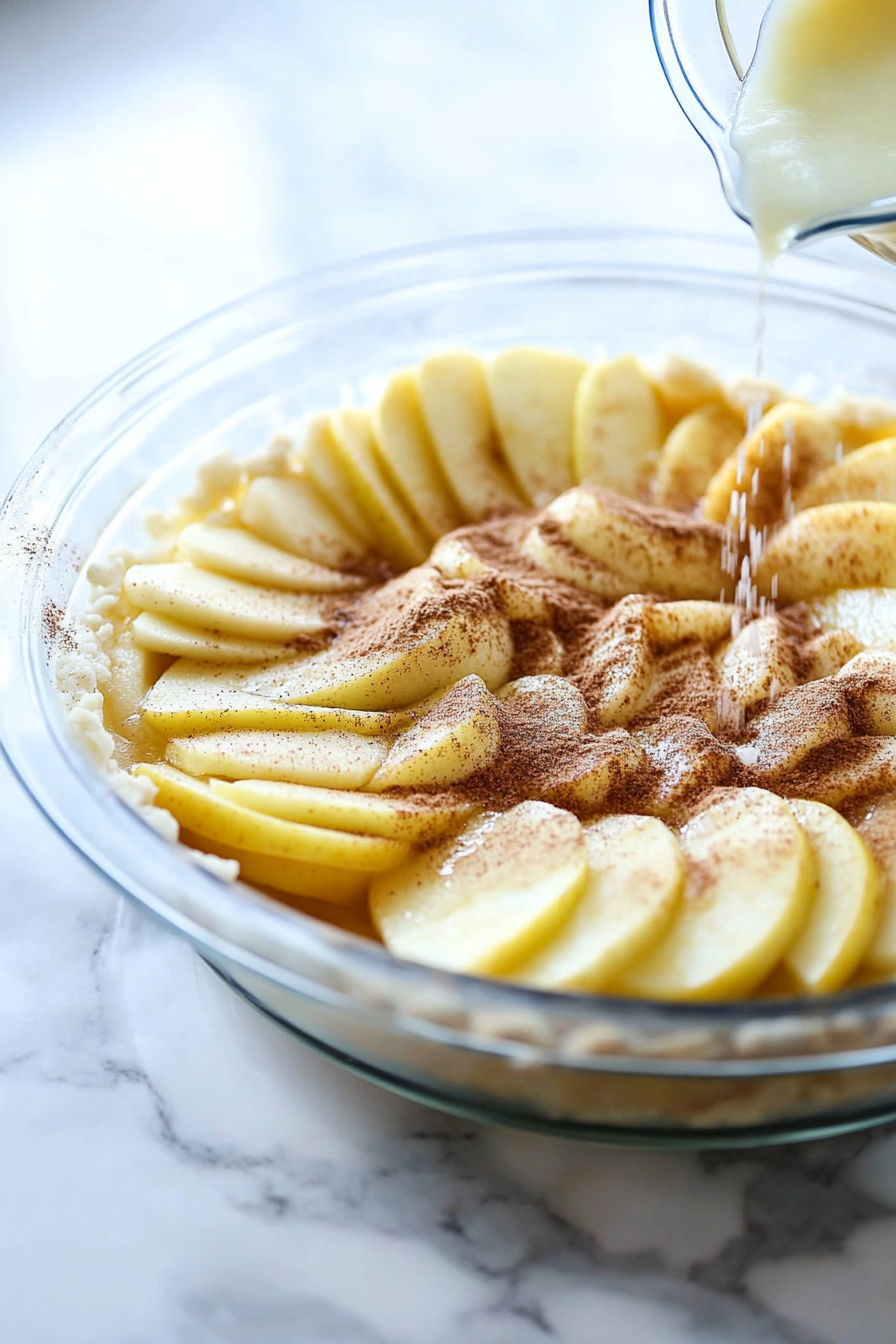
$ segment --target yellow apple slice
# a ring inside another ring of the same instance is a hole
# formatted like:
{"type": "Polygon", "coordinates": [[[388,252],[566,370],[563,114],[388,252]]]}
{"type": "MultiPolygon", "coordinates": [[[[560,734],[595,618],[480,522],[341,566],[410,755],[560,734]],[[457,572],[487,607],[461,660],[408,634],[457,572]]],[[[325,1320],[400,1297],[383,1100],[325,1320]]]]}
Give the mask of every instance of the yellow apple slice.
{"type": "Polygon", "coordinates": [[[714,402],[693,411],[677,424],[665,442],[659,456],[651,491],[652,501],[661,507],[690,513],[696,508],[714,475],[736,449],[744,436],[743,420],[724,404],[714,402]]]}
{"type": "Polygon", "coordinates": [[[578,821],[570,814],[544,803],[527,801],[498,817],[475,821],[461,835],[411,859],[372,884],[370,894],[371,916],[388,949],[396,956],[467,974],[500,973],[549,938],[574,906],[585,884],[588,864],[585,836],[578,821]]]}
{"type": "MultiPolygon", "coordinates": [[[[785,793],[787,777],[816,750],[850,737],[853,732],[847,694],[844,687],[835,680],[822,680],[798,686],[775,701],[771,708],[752,720],[747,744],[754,769],[763,776],[762,783],[772,785],[782,780],[785,793]]],[[[737,751],[742,760],[747,754],[743,747],[737,751]]]]}
{"type": "Polygon", "coordinates": [[[329,628],[333,604],[331,599],[314,594],[285,592],[277,589],[263,588],[211,572],[188,563],[132,564],[125,575],[124,592],[134,606],[185,624],[235,635],[241,638],[286,643],[299,637],[320,635],[329,628]]]}
{"type": "Polygon", "coordinates": [[[488,363],[486,372],[494,417],[506,460],[524,498],[537,509],[574,484],[572,465],[572,447],[576,388],[587,366],[583,360],[568,354],[528,347],[518,347],[501,353],[488,363]]]}
{"type": "Polygon", "coordinates": [[[896,655],[880,651],[863,651],[842,667],[834,680],[834,684],[843,687],[848,699],[853,731],[860,735],[896,736],[896,655]]]}
{"type": "Polygon", "coordinates": [[[370,874],[326,865],[256,853],[217,841],[182,828],[180,838],[182,843],[200,851],[239,862],[241,881],[273,890],[279,897],[288,896],[311,899],[323,903],[325,909],[321,913],[329,920],[333,918],[325,908],[355,906],[365,901],[370,882],[370,874]]]}
{"type": "Polygon", "coordinates": [[[651,381],[670,423],[676,423],[705,405],[722,402],[724,395],[722,384],[714,371],[706,366],[685,357],[670,353],[663,357],[657,369],[651,371],[651,381]]]}
{"type": "Polygon", "coordinates": [[[896,973],[896,796],[891,795],[877,800],[868,814],[858,826],[859,833],[873,855],[880,877],[880,914],[874,934],[861,967],[862,971],[876,976],[896,973]]]}
{"type": "Polygon", "coordinates": [[[684,861],[678,839],[661,821],[646,816],[610,816],[585,828],[589,867],[585,888],[577,904],[551,939],[525,961],[511,968],[510,978],[547,990],[580,990],[600,992],[634,960],[644,955],[668,930],[680,901],[684,877],[684,861]]]}
{"type": "Polygon", "coordinates": [[[193,523],[184,528],[179,535],[177,545],[177,558],[218,573],[265,587],[312,593],[336,593],[356,590],[364,586],[364,579],[320,566],[262,540],[244,528],[203,523],[193,523]]]}
{"type": "Polygon", "coordinates": [[[387,757],[388,740],[364,737],[338,730],[323,732],[298,732],[241,730],[170,739],[165,756],[171,764],[191,775],[204,776],[214,775],[232,779],[263,779],[353,789],[364,787],[387,757]]]}
{"type": "Polygon", "coordinates": [[[501,608],[506,616],[513,621],[523,620],[546,625],[551,621],[551,609],[542,585],[536,580],[529,580],[501,570],[486,562],[477,552],[474,539],[469,536],[451,535],[441,539],[433,549],[428,563],[446,578],[470,579],[488,575],[498,594],[501,608]]]}
{"type": "Polygon", "coordinates": [[[294,657],[295,649],[284,645],[256,640],[227,637],[215,631],[206,630],[150,612],[141,612],[131,623],[130,630],[135,644],[145,650],[212,664],[253,664],[294,657]]]}
{"type": "Polygon", "coordinates": [[[417,386],[426,423],[442,469],[465,517],[475,522],[497,512],[520,508],[522,502],[503,459],[492,413],[482,360],[467,351],[434,355],[423,361],[417,373],[417,386]]]}
{"type": "Polygon", "coordinates": [[[384,871],[403,861],[408,852],[408,846],[392,840],[351,834],[282,820],[251,810],[213,793],[209,786],[166,764],[139,764],[133,772],[150,779],[158,788],[154,804],[171,812],[183,828],[212,841],[272,857],[366,872],[384,871]]]}
{"type": "Polygon", "coordinates": [[[730,636],[732,619],[735,609],[732,605],[714,601],[685,600],[649,604],[644,613],[648,632],[652,642],[659,647],[669,647],[681,643],[697,640],[711,648],[730,636]]]}
{"type": "Polygon", "coordinates": [[[132,627],[125,627],[120,633],[110,652],[109,682],[105,689],[106,707],[117,730],[129,736],[128,730],[136,725],[144,698],[164,671],[167,660],[159,654],[141,647],[134,638],[132,627]]]}
{"type": "Polygon", "coordinates": [[[896,503],[852,502],[825,505],[803,511],[772,538],[757,571],[757,583],[761,591],[775,595],[783,602],[790,603],[835,593],[838,589],[896,588],[896,503]]]}
{"type": "Polygon", "coordinates": [[[422,562],[428,553],[429,544],[418,522],[393,489],[380,466],[369,413],[361,410],[344,410],[335,414],[331,421],[333,440],[340,464],[349,482],[354,498],[376,535],[380,552],[399,569],[409,568],[422,562]]]}
{"type": "Polygon", "coordinates": [[[896,503],[896,437],[869,444],[830,467],[807,485],[796,498],[795,503],[798,510],[829,504],[853,501],[881,501],[896,503]]]}
{"type": "Polygon", "coordinates": [[[464,520],[438,459],[422,413],[415,374],[407,370],[391,377],[373,413],[373,429],[380,455],[391,475],[392,483],[415,513],[431,541],[461,526],[464,520]]]}
{"type": "Polygon", "coordinates": [[[805,643],[802,650],[803,674],[807,682],[835,676],[848,663],[864,650],[862,643],[847,631],[839,629],[826,631],[805,643]]]}
{"type": "Polygon", "coordinates": [[[413,795],[397,798],[326,788],[257,780],[230,782],[212,779],[210,785],[212,792],[250,809],[291,821],[359,834],[379,836],[418,845],[427,845],[458,828],[478,810],[473,804],[449,798],[445,801],[430,795],[413,795]]]}
{"type": "Polygon", "coordinates": [[[653,684],[654,657],[645,614],[646,603],[638,596],[623,599],[594,631],[587,654],[579,661],[579,675],[587,680],[590,709],[595,720],[603,727],[624,726],[634,718],[646,702],[653,684]]]}
{"type": "Polygon", "coordinates": [[[620,728],[593,736],[584,736],[580,742],[564,747],[562,757],[550,765],[547,779],[534,777],[531,790],[544,800],[585,813],[593,813],[602,807],[613,794],[624,795],[627,781],[647,766],[647,758],[633,737],[625,730],[620,728]]]}
{"type": "Polygon", "coordinates": [[[564,677],[555,675],[534,675],[521,678],[507,684],[498,694],[498,698],[510,714],[554,729],[563,728],[571,732],[585,734],[589,725],[589,709],[582,693],[564,677]]]}
{"type": "Polygon", "coordinates": [[[681,832],[686,866],[685,894],[673,925],[658,945],[626,970],[612,989],[616,992],[651,999],[703,1001],[740,998],[759,987],[798,935],[808,915],[814,887],[814,865],[808,841],[785,802],[763,790],[748,788],[719,791],[681,832]]]}
{"type": "Polygon", "coordinates": [[[500,732],[496,700],[480,677],[473,675],[458,681],[419,723],[397,739],[384,762],[365,786],[371,792],[381,792],[389,788],[423,789],[443,788],[462,781],[488,768],[496,759],[500,746],[500,732]]]}
{"type": "Polygon", "coordinates": [[[787,516],[789,503],[817,474],[835,462],[840,436],[838,425],[818,408],[800,402],[786,401],[767,412],[756,427],[732,453],[709,483],[701,503],[702,516],[723,524],[733,513],[743,511],[746,527],[754,526],[759,533],[787,516]]]}
{"type": "Polygon", "coordinates": [[[288,476],[260,476],[250,482],[240,507],[240,522],[268,543],[293,553],[324,567],[339,569],[356,564],[366,553],[367,547],[336,513],[305,474],[288,476]]]}
{"type": "Polygon", "coordinates": [[[742,712],[746,711],[788,692],[796,686],[798,680],[794,662],[797,653],[779,617],[775,615],[757,619],[743,628],[717,655],[716,662],[720,682],[719,691],[723,703],[742,712]]]}
{"type": "Polygon", "coordinates": [[[377,542],[375,534],[367,518],[353,497],[348,480],[340,464],[330,425],[330,415],[323,413],[310,417],[301,446],[296,456],[303,470],[329,508],[355,538],[360,540],[366,549],[375,550],[377,542]]]}
{"type": "Polygon", "coordinates": [[[896,738],[876,736],[853,736],[830,743],[810,755],[807,760],[786,772],[782,772],[775,786],[790,797],[809,798],[840,809],[848,800],[876,796],[896,789],[896,738]]]}
{"type": "Polygon", "coordinates": [[[364,736],[376,737],[396,734],[411,725],[407,715],[295,705],[246,691],[241,678],[232,680],[203,664],[181,660],[167,669],[144,696],[140,710],[146,722],[157,732],[166,737],[192,735],[229,729],[266,729],[299,731],[340,729],[364,736]]]}
{"type": "Polygon", "coordinates": [[[868,649],[896,652],[896,591],[889,588],[857,588],[853,589],[839,589],[824,597],[814,600],[810,605],[811,612],[824,631],[842,631],[851,635],[868,649]]]}
{"type": "Polygon", "coordinates": [[[607,566],[596,562],[580,552],[561,536],[556,535],[557,528],[537,524],[524,535],[521,545],[522,555],[539,568],[579,590],[593,594],[609,602],[613,602],[624,596],[629,588],[627,582],[607,566]]]}
{"type": "Polygon", "coordinates": [[[880,878],[869,848],[849,823],[835,811],[820,803],[793,799],[789,805],[807,837],[815,859],[817,885],[808,920],[796,940],[784,954],[783,967],[794,987],[804,993],[832,993],[842,988],[850,979],[865,956],[877,927],[880,911],[880,878]]]}
{"type": "Polygon", "coordinates": [[[495,613],[479,621],[461,610],[429,623],[409,647],[367,654],[340,656],[338,640],[331,651],[300,666],[284,698],[306,704],[372,710],[383,710],[408,706],[475,672],[491,689],[507,682],[514,653],[509,623],[495,613]]]}
{"type": "Polygon", "coordinates": [[[715,600],[731,583],[722,569],[723,529],[714,524],[638,504],[605,491],[587,487],[578,487],[557,498],[545,511],[545,516],[568,542],[607,571],[618,576],[617,597],[634,592],[649,592],[679,599],[715,600]]]}
{"type": "Polygon", "coordinates": [[[580,483],[598,486],[625,496],[636,497],[646,489],[648,476],[658,457],[666,431],[663,413],[656,392],[638,361],[633,356],[624,356],[588,367],[579,382],[576,396],[573,459],[575,476],[580,483]]]}

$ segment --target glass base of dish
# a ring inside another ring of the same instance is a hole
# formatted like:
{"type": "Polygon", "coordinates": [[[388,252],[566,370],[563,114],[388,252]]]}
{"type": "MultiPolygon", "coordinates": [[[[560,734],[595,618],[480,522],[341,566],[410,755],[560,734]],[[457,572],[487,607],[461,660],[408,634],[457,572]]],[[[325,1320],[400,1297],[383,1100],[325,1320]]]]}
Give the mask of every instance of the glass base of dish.
{"type": "Polygon", "coordinates": [[[694,1150],[751,1149],[832,1138],[896,1121],[896,1107],[892,1106],[830,1119],[820,1116],[799,1123],[692,1131],[657,1128],[628,1128],[547,1118],[521,1110],[486,1106],[391,1073],[343,1051],[286,1020],[211,960],[204,958],[205,964],[240,998],[312,1050],[354,1074],[401,1097],[442,1112],[479,1123],[504,1126],[555,1137],[609,1146],[637,1149],[694,1150]]]}

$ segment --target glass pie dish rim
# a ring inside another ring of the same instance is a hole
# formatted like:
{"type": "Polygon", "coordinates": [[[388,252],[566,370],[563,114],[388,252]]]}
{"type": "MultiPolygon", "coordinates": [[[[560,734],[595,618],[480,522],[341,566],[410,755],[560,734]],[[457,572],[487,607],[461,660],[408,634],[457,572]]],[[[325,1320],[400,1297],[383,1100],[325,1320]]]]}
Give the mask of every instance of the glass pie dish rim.
{"type": "MultiPolygon", "coordinates": [[[[463,976],[395,959],[385,949],[318,922],[243,886],[230,887],[199,868],[154,832],[114,794],[72,741],[45,668],[43,556],[21,540],[40,518],[57,550],[66,544],[60,520],[103,453],[169,395],[216,360],[237,359],[251,348],[253,314],[289,292],[301,299],[305,322],[401,293],[402,287],[463,284],[476,275],[533,275],[564,260],[616,279],[639,275],[712,275],[716,264],[733,280],[756,272],[752,243],[664,230],[574,229],[478,236],[383,253],[286,279],[237,300],[180,330],[139,355],[100,385],[51,432],[17,478],[0,511],[0,554],[9,577],[0,588],[0,747],[27,793],[69,843],[110,882],[202,950],[300,996],[382,1015],[405,1033],[536,1065],[651,1074],[744,1077],[869,1066],[896,1060],[896,985],[881,985],[816,998],[700,1004],[640,1001],[604,995],[551,993],[504,981],[463,976]],[[78,436],[98,439],[93,453],[73,464],[67,451],[78,436]],[[229,935],[197,919],[196,907],[233,921],[229,935]],[[165,891],[189,889],[194,914],[175,904],[165,891]],[[140,857],[139,871],[122,860],[128,841],[140,857]],[[253,947],[235,939],[234,926],[252,933],[253,947]],[[293,954],[306,961],[315,974],[297,970],[293,954]],[[667,260],[678,253],[690,257],[689,266],[667,260]]],[[[791,257],[767,283],[773,289],[819,299],[819,284],[829,303],[839,298],[896,329],[896,303],[880,302],[881,284],[863,271],[814,258],[791,257]]]]}

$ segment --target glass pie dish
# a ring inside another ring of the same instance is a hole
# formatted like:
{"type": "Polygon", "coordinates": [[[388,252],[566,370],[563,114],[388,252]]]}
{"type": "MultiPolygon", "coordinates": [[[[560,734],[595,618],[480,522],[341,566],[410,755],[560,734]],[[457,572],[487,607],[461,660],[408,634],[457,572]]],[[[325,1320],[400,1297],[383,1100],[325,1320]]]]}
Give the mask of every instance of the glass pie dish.
{"type": "MultiPolygon", "coordinates": [[[[435,970],[391,957],[383,947],[313,920],[241,884],[229,886],[158,835],[122,802],[85,758],[68,728],[54,681],[53,658],[66,645],[65,615],[85,606],[84,560],[123,548],[141,550],[144,517],[190,491],[198,468],[225,448],[241,458],[260,451],[271,435],[306,412],[363,398],[368,382],[436,350],[468,346],[484,352],[529,341],[580,353],[684,354],[725,370],[744,371],[755,364],[757,281],[754,247],[702,237],[627,231],[524,235],[469,241],[362,261],[278,285],[215,314],[150,351],[110,380],[54,431],[16,484],[0,516],[0,740],[19,778],[51,821],[110,881],[181,935],[240,993],[318,1049],[372,1079],[433,1105],[470,1116],[603,1141],[704,1147],[773,1141],[846,1131],[896,1116],[896,989],[886,985],[825,997],[695,1006],[539,991],[435,970]]],[[[814,399],[843,387],[856,396],[896,400],[896,288],[888,304],[879,277],[810,258],[788,255],[766,286],[765,375],[814,399]]]]}

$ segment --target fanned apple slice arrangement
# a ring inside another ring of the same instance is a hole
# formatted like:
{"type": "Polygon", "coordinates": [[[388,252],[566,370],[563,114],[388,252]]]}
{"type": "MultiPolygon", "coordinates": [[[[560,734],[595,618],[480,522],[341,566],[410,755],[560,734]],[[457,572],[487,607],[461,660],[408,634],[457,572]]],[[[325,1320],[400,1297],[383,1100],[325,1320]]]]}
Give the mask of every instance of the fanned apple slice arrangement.
{"type": "Polygon", "coordinates": [[[374,407],[315,415],[298,442],[241,471],[212,506],[184,500],[169,553],[128,567],[118,601],[104,597],[103,618],[114,627],[104,709],[122,761],[155,786],[155,803],[178,820],[182,843],[238,863],[242,879],[285,902],[383,942],[395,955],[466,974],[499,976],[543,990],[611,993],[660,1000],[708,1001],[762,994],[822,994],[896,974],[896,409],[861,407],[835,414],[762,385],[724,385],[709,369],[678,358],[651,373],[632,355],[591,363],[561,352],[519,347],[485,360],[467,351],[438,353],[388,379],[374,407]]]}

